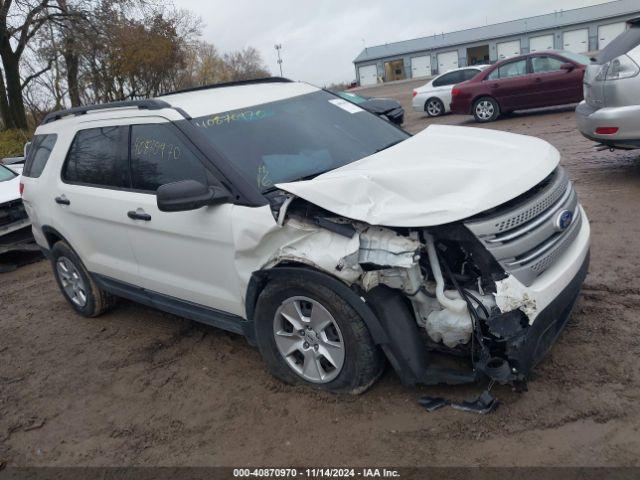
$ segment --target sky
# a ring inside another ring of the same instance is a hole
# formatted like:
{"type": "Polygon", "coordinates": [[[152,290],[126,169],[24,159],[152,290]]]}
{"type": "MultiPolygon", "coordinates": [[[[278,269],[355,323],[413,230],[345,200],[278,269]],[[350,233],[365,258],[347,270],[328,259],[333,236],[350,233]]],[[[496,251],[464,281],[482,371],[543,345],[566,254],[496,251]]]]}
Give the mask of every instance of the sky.
{"type": "Polygon", "coordinates": [[[221,53],[252,46],[258,49],[267,67],[273,75],[280,75],[274,44],[281,44],[283,76],[293,79],[305,81],[321,86],[342,82],[349,82],[355,79],[353,60],[365,47],[474,27],[601,3],[606,0],[289,0],[174,0],[177,7],[191,10],[201,17],[204,25],[203,39],[215,45],[221,53]]]}

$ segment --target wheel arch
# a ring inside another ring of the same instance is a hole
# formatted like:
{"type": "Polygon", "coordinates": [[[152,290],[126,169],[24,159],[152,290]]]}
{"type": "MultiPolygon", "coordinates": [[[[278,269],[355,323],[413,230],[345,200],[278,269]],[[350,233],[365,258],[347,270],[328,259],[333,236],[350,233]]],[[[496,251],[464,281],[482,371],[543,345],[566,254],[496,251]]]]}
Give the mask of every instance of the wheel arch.
{"type": "Polygon", "coordinates": [[[502,111],[502,107],[499,100],[493,96],[489,94],[485,93],[480,93],[482,94],[477,94],[472,100],[470,103],[470,114],[473,115],[474,109],[474,107],[477,101],[483,98],[488,98],[496,102],[500,110],[501,111],[502,111]]]}
{"type": "Polygon", "coordinates": [[[43,225],[41,229],[47,244],[48,249],[50,250],[56,242],[61,241],[65,242],[73,249],[70,243],[58,230],[53,227],[47,225],[43,225]]]}
{"type": "Polygon", "coordinates": [[[269,282],[278,278],[289,278],[298,276],[300,280],[320,284],[332,290],[343,298],[363,319],[375,343],[380,346],[404,385],[415,385],[424,376],[428,361],[425,346],[422,344],[415,317],[401,293],[383,286],[374,288],[367,293],[358,288],[351,287],[339,279],[305,264],[287,263],[268,269],[253,272],[247,288],[245,300],[246,318],[255,325],[254,317],[256,305],[260,294],[269,282]]]}

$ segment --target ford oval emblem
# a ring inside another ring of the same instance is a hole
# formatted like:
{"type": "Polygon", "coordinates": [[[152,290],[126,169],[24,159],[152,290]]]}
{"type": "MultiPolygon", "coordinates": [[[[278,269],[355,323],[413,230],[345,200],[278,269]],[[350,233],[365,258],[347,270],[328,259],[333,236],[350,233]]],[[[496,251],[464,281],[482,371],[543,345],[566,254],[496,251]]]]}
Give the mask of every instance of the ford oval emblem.
{"type": "Polygon", "coordinates": [[[558,231],[563,231],[567,229],[571,225],[573,218],[573,213],[568,210],[561,210],[557,215],[555,221],[555,229],[558,231]]]}

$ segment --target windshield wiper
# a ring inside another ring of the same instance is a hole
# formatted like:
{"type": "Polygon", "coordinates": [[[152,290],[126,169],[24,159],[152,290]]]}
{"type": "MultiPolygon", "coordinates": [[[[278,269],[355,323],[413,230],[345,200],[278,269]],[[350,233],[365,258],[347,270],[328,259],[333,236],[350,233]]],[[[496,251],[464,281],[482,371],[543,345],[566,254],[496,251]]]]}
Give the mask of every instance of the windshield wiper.
{"type": "Polygon", "coordinates": [[[382,151],[392,147],[400,143],[406,139],[400,139],[391,142],[388,144],[374,151],[376,152],[373,153],[378,153],[382,151]]]}

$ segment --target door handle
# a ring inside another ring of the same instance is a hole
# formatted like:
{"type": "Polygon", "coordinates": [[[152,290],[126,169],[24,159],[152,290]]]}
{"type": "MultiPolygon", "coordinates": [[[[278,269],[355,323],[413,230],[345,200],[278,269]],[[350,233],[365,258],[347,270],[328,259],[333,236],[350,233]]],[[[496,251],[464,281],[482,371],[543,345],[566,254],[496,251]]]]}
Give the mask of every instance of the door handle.
{"type": "Polygon", "coordinates": [[[543,81],[542,80],[540,77],[536,77],[535,80],[535,82],[539,83],[543,81]]]}
{"type": "Polygon", "coordinates": [[[499,86],[499,84],[498,83],[494,83],[493,85],[492,83],[492,88],[498,88],[499,86]]]}
{"type": "Polygon", "coordinates": [[[132,219],[135,220],[151,221],[151,215],[148,214],[143,211],[138,211],[130,210],[132,211],[128,211],[127,216],[132,219]]]}
{"type": "Polygon", "coordinates": [[[63,193],[63,195],[55,197],[54,200],[57,204],[64,205],[70,205],[70,200],[66,198],[66,197],[63,193]]]}

